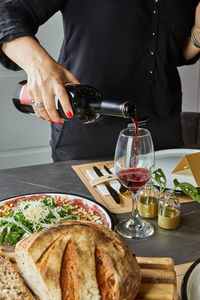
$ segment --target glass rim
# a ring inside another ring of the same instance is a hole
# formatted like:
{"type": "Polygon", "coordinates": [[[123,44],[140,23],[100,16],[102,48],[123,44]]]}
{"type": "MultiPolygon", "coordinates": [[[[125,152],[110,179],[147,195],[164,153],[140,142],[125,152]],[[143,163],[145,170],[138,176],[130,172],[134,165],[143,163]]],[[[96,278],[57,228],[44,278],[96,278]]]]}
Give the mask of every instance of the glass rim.
{"type": "MultiPolygon", "coordinates": [[[[121,130],[120,134],[128,137],[130,136],[130,137],[135,135],[135,128],[131,127],[132,128],[126,128],[122,130],[121,130]],[[129,133],[127,132],[131,133],[132,134],[127,134],[129,133]],[[126,131],[127,133],[125,133],[126,131]]],[[[138,139],[140,137],[144,137],[150,135],[151,137],[151,134],[149,130],[145,128],[139,127],[138,129],[138,137],[137,135],[138,139]],[[139,133],[142,131],[145,131],[143,132],[145,133],[140,135],[139,133]]]]}

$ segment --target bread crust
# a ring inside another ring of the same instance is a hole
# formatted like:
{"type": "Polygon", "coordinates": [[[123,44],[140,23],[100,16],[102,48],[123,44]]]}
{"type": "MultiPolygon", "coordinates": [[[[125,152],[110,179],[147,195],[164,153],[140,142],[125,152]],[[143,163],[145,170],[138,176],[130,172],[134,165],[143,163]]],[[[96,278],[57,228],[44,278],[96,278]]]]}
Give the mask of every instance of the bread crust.
{"type": "Polygon", "coordinates": [[[98,249],[96,249],[95,257],[96,261],[96,272],[97,280],[101,296],[101,300],[112,300],[119,299],[119,288],[117,280],[116,282],[115,274],[110,258],[106,253],[98,249]]]}
{"type": "Polygon", "coordinates": [[[0,295],[0,299],[5,299],[9,300],[13,299],[18,300],[34,300],[34,299],[31,293],[26,286],[24,282],[16,270],[14,266],[10,260],[4,253],[0,251],[0,263],[1,267],[0,278],[0,286],[1,290],[0,295]]]}
{"type": "Polygon", "coordinates": [[[78,271],[77,264],[77,256],[74,244],[72,240],[70,240],[65,248],[63,255],[60,278],[60,282],[62,294],[62,300],[80,300],[79,285],[78,271]]]}
{"type": "Polygon", "coordinates": [[[57,300],[61,300],[64,287],[62,280],[64,275],[62,270],[63,260],[66,263],[66,250],[72,240],[75,253],[74,259],[76,266],[73,276],[78,279],[76,283],[80,293],[75,292],[77,300],[95,300],[106,299],[103,295],[107,293],[104,282],[100,287],[98,280],[97,269],[97,260],[100,255],[104,262],[104,268],[106,268],[101,275],[109,277],[115,282],[114,287],[114,292],[109,300],[123,300],[134,299],[137,293],[140,284],[141,278],[139,267],[135,258],[132,252],[118,234],[108,228],[101,225],[84,221],[70,220],[50,227],[39,232],[32,236],[17,243],[15,251],[16,255],[16,259],[20,271],[25,278],[28,284],[41,299],[57,300]]]}

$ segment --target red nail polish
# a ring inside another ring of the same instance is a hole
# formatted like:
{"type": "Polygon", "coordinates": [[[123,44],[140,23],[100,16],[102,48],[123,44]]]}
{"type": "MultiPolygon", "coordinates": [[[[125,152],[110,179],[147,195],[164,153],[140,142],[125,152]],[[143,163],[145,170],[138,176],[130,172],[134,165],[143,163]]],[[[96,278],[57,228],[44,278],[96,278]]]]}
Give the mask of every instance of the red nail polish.
{"type": "Polygon", "coordinates": [[[57,124],[62,125],[63,125],[63,122],[60,122],[57,124]]]}
{"type": "Polygon", "coordinates": [[[72,118],[72,114],[69,110],[66,114],[68,118],[72,118]]]}
{"type": "Polygon", "coordinates": [[[55,122],[53,121],[50,123],[55,124],[55,122]]]}

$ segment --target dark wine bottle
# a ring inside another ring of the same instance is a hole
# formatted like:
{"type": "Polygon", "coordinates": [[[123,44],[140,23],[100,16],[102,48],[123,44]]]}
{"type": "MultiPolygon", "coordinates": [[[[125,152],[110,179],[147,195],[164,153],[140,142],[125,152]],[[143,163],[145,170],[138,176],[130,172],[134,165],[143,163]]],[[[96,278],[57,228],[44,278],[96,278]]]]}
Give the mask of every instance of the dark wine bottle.
{"type": "MultiPolygon", "coordinates": [[[[135,105],[129,101],[125,101],[105,100],[99,91],[93,87],[86,85],[70,84],[66,84],[65,88],[69,97],[72,107],[74,116],[82,123],[88,123],[93,121],[97,119],[99,115],[116,116],[133,119],[136,113],[135,105]]],[[[34,111],[27,93],[27,81],[22,81],[18,83],[18,84],[13,97],[13,102],[16,108],[20,111],[24,113],[34,113],[34,111]]],[[[60,116],[65,119],[68,119],[64,112],[61,104],[58,99],[57,109],[60,116]]]]}

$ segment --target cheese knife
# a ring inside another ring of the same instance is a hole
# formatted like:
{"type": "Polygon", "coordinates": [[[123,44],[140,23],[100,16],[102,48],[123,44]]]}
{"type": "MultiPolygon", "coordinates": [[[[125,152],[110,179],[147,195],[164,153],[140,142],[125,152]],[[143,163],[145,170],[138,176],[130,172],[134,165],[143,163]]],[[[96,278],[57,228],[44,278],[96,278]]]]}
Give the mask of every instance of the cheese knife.
{"type": "MultiPolygon", "coordinates": [[[[120,204],[120,198],[118,193],[113,189],[109,183],[110,182],[106,182],[104,183],[109,192],[117,204],[120,204]]],[[[104,176],[104,175],[95,165],[93,168],[95,172],[99,177],[104,176]]]]}

